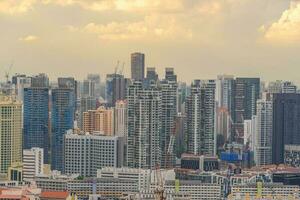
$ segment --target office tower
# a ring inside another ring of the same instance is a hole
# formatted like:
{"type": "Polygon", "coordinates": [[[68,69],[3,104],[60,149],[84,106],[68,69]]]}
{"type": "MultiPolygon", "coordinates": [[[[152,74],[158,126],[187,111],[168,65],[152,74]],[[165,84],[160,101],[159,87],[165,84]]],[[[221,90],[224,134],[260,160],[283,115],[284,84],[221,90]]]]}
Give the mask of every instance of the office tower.
{"type": "Polygon", "coordinates": [[[17,163],[22,161],[22,104],[18,101],[16,101],[13,97],[9,96],[0,96],[0,174],[7,174],[9,168],[12,164],[17,163]]]}
{"type": "Polygon", "coordinates": [[[83,113],[83,131],[91,133],[96,131],[106,135],[110,135],[110,136],[114,135],[114,109],[112,108],[99,107],[97,110],[90,110],[86,112],[83,113]]]}
{"type": "Polygon", "coordinates": [[[268,85],[267,92],[271,94],[276,93],[282,93],[282,81],[278,80],[277,80],[273,82],[270,82],[268,85]]]}
{"type": "Polygon", "coordinates": [[[81,132],[77,132],[70,129],[64,136],[64,173],[71,174],[79,174],[85,177],[97,177],[97,170],[106,167],[122,167],[123,161],[124,138],[115,136],[109,136],[97,135],[97,133],[92,133],[92,134],[81,132]]]}
{"type": "Polygon", "coordinates": [[[17,74],[12,77],[12,84],[14,84],[15,88],[15,95],[17,96],[17,100],[23,102],[24,98],[24,88],[30,87],[31,85],[31,77],[27,77],[26,75],[22,74],[17,74]]]}
{"type": "Polygon", "coordinates": [[[106,93],[105,98],[107,102],[108,106],[113,107],[115,106],[116,101],[120,100],[124,100],[126,97],[126,95],[127,79],[125,79],[123,75],[119,74],[108,74],[106,77],[106,93]]]}
{"type": "MultiPolygon", "coordinates": [[[[174,163],[175,165],[175,153],[174,148],[175,138],[172,138],[171,135],[175,135],[176,120],[177,112],[177,83],[175,79],[168,77],[171,79],[169,80],[164,80],[160,82],[159,88],[161,92],[161,98],[162,96],[161,103],[162,114],[161,121],[161,125],[160,144],[160,148],[162,152],[161,157],[161,168],[172,167],[174,163]],[[174,141],[171,141],[171,137],[173,140],[174,141]],[[173,149],[169,149],[169,147],[171,148],[173,149]]],[[[173,74],[173,76],[177,76],[174,73],[173,74]]]]}
{"type": "Polygon", "coordinates": [[[215,80],[202,81],[204,80],[195,80],[192,84],[191,89],[191,93],[189,97],[187,97],[186,104],[186,122],[187,146],[187,152],[192,154],[199,155],[216,155],[216,145],[215,122],[215,80]]]}
{"type": "Polygon", "coordinates": [[[223,136],[225,142],[230,141],[232,140],[231,136],[232,114],[234,111],[234,77],[230,75],[221,75],[217,77],[216,86],[216,91],[217,113],[217,121],[216,123],[217,129],[216,131],[218,135],[222,135],[222,138],[223,136]]]}
{"type": "Polygon", "coordinates": [[[165,71],[165,80],[172,81],[173,82],[177,82],[177,76],[174,72],[174,68],[166,68],[165,71]]]}
{"type": "Polygon", "coordinates": [[[273,124],[273,102],[267,99],[257,100],[257,107],[256,128],[255,132],[256,134],[255,138],[254,153],[254,158],[256,165],[260,166],[263,165],[268,165],[272,164],[272,146],[273,124]]]}
{"type": "Polygon", "coordinates": [[[101,96],[101,82],[100,75],[98,74],[88,74],[87,76],[87,80],[93,81],[95,84],[95,96],[97,97],[101,96]]]}
{"type": "Polygon", "coordinates": [[[82,97],[80,98],[79,113],[79,121],[78,123],[80,128],[83,129],[83,116],[84,112],[86,112],[90,110],[95,110],[96,108],[97,101],[95,97],[87,96],[86,97],[82,97]]]}
{"type": "Polygon", "coordinates": [[[283,93],[281,94],[273,94],[273,127],[272,150],[272,160],[273,164],[280,164],[284,163],[284,145],[300,145],[300,94],[283,93]]]}
{"type": "Polygon", "coordinates": [[[62,171],[63,163],[63,136],[66,131],[73,128],[74,121],[75,101],[75,97],[74,90],[69,88],[57,88],[52,90],[52,104],[51,119],[52,121],[51,126],[52,132],[51,139],[51,170],[57,170],[62,171]]]}
{"type": "Polygon", "coordinates": [[[145,60],[145,55],[141,53],[137,52],[131,54],[131,79],[138,81],[142,81],[144,80],[144,76],[145,60]]]}
{"type": "Polygon", "coordinates": [[[83,82],[82,95],[80,96],[90,96],[95,97],[95,82],[91,80],[84,80],[83,82]]]}
{"type": "Polygon", "coordinates": [[[135,82],[129,86],[127,95],[128,107],[128,128],[127,151],[127,166],[134,168],[144,168],[148,169],[150,168],[154,169],[156,165],[159,165],[161,161],[161,155],[160,144],[159,140],[161,132],[161,118],[162,114],[161,99],[161,91],[154,87],[148,88],[142,88],[142,82],[135,82]]]}
{"type": "Polygon", "coordinates": [[[30,149],[24,149],[23,152],[23,179],[28,181],[29,180],[33,180],[34,177],[38,175],[40,175],[44,173],[44,152],[42,148],[32,148],[30,149]]]}
{"type": "Polygon", "coordinates": [[[293,82],[286,81],[282,83],[282,93],[296,93],[297,91],[297,86],[292,83],[293,82]]]}
{"type": "Polygon", "coordinates": [[[146,78],[148,82],[152,81],[156,82],[158,79],[158,74],[156,73],[156,69],[153,67],[148,67],[147,70],[146,74],[146,78]]]}
{"type": "Polygon", "coordinates": [[[234,96],[234,112],[232,115],[233,122],[232,133],[232,137],[234,141],[241,143],[244,141],[243,137],[244,129],[243,131],[244,120],[251,120],[252,116],[256,114],[256,102],[260,95],[260,79],[258,78],[236,78],[234,88],[235,89],[234,96]]]}
{"type": "Polygon", "coordinates": [[[116,136],[122,136],[126,138],[127,138],[127,118],[128,108],[127,101],[125,100],[120,100],[116,102],[114,113],[115,133],[116,136]]]}
{"type": "Polygon", "coordinates": [[[24,119],[23,127],[24,137],[24,149],[30,149],[33,147],[39,147],[44,149],[44,162],[49,164],[49,149],[50,145],[49,126],[49,89],[44,87],[30,87],[24,89],[24,111],[23,115],[24,119]]]}
{"type": "Polygon", "coordinates": [[[34,87],[49,87],[49,79],[47,75],[45,74],[39,74],[37,75],[32,77],[31,80],[31,86],[34,87]]]}

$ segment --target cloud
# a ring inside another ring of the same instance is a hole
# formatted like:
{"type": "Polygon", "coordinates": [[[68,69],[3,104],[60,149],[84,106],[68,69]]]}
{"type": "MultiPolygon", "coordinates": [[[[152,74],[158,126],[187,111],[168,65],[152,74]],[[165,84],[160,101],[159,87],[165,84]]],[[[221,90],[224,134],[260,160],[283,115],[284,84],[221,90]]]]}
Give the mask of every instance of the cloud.
{"type": "MultiPolygon", "coordinates": [[[[105,40],[158,40],[162,39],[167,40],[178,39],[176,38],[185,39],[191,39],[193,36],[192,30],[188,29],[181,25],[174,16],[163,15],[149,15],[151,16],[146,16],[143,20],[134,22],[124,21],[126,22],[118,22],[114,21],[106,24],[100,24],[90,23],[80,29],[83,32],[92,33],[97,34],[100,39],[105,40]]],[[[72,31],[79,30],[73,27],[68,28],[72,31]]]]}
{"type": "Polygon", "coordinates": [[[24,13],[34,8],[33,7],[33,6],[36,2],[36,0],[3,0],[1,1],[0,2],[0,13],[9,14],[11,15],[24,13]]]}
{"type": "Polygon", "coordinates": [[[19,40],[20,41],[29,43],[30,42],[36,41],[38,38],[37,36],[33,35],[28,35],[24,37],[20,37],[19,40]]]}
{"type": "Polygon", "coordinates": [[[259,31],[263,33],[263,36],[266,41],[276,43],[291,43],[300,42],[300,1],[292,1],[289,8],[283,12],[279,20],[273,23],[269,26],[264,25],[260,27],[259,31]]]}

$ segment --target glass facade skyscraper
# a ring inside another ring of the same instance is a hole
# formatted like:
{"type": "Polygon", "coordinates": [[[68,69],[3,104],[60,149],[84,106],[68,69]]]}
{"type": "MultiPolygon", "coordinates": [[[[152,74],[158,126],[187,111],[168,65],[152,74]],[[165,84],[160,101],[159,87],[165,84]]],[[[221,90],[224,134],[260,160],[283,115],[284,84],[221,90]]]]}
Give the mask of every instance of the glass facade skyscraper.
{"type": "Polygon", "coordinates": [[[34,147],[38,147],[43,148],[45,153],[44,160],[45,163],[49,163],[49,155],[48,157],[49,149],[49,125],[48,127],[49,121],[49,89],[47,88],[30,87],[24,89],[24,114],[23,112],[24,118],[24,148],[26,149],[30,149],[34,147]]]}
{"type": "Polygon", "coordinates": [[[56,170],[63,171],[63,136],[66,132],[68,130],[73,128],[74,120],[75,98],[75,94],[73,89],[67,88],[57,88],[52,90],[52,107],[51,118],[52,122],[51,126],[52,130],[51,143],[51,166],[52,170],[56,170]]]}

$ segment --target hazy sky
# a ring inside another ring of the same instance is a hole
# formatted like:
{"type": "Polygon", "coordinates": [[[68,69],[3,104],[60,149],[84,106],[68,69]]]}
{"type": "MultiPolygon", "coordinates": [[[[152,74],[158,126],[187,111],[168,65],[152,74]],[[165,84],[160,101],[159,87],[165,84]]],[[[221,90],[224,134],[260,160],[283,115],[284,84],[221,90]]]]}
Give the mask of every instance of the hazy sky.
{"type": "Polygon", "coordinates": [[[137,51],[146,53],[146,67],[156,67],[160,74],[165,67],[174,67],[180,79],[186,81],[197,78],[215,78],[217,74],[230,74],[242,76],[262,76],[265,80],[280,79],[300,80],[300,1],[278,0],[0,0],[0,77],[3,81],[5,68],[13,61],[14,65],[11,73],[17,72],[31,74],[42,72],[49,74],[50,78],[67,75],[82,79],[89,73],[100,73],[103,78],[106,73],[112,73],[118,60],[125,63],[124,73],[130,75],[130,53],[137,51]]]}

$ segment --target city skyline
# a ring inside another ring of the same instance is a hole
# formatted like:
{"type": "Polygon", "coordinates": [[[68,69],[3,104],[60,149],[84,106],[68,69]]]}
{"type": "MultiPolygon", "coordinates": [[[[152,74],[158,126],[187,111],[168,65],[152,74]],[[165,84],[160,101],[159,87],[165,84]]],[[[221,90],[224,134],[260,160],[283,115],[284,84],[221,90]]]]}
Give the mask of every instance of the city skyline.
{"type": "Polygon", "coordinates": [[[275,0],[271,2],[267,0],[254,1],[220,0],[189,1],[183,0],[163,1],[159,0],[151,1],[147,0],[139,1],[130,0],[126,1],[114,0],[92,1],[88,2],[80,0],[61,1],[57,0],[38,1],[34,0],[20,0],[16,1],[1,1],[0,6],[0,23],[3,31],[0,40],[3,48],[0,49],[0,79],[4,81],[4,74],[8,66],[13,62],[12,74],[16,72],[34,74],[41,72],[47,73],[52,81],[56,76],[74,76],[78,79],[82,79],[90,72],[101,74],[101,77],[113,72],[118,60],[125,63],[124,75],[130,77],[130,53],[141,52],[145,54],[146,67],[156,67],[159,74],[163,74],[163,67],[174,67],[179,75],[179,81],[186,81],[199,78],[208,79],[214,78],[219,74],[233,74],[237,76],[249,76],[262,77],[265,81],[280,79],[292,80],[299,84],[298,66],[300,61],[297,55],[300,46],[299,42],[300,30],[300,1],[294,1],[275,0]]]}

